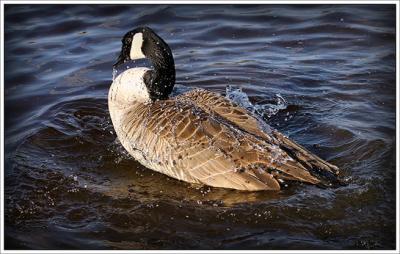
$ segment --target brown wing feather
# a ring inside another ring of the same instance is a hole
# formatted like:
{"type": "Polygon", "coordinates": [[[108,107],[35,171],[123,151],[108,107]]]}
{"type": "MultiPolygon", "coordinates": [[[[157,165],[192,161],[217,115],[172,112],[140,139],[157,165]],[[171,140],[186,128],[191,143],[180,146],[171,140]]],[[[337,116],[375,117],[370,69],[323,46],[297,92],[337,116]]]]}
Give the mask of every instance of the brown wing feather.
{"type": "MultiPolygon", "coordinates": [[[[121,126],[126,137],[134,147],[131,149],[142,148],[143,155],[150,163],[151,168],[179,179],[191,182],[200,182],[211,186],[231,188],[243,190],[276,190],[280,188],[277,179],[298,180],[311,183],[321,182],[307,170],[307,164],[293,159],[289,153],[290,149],[283,150],[280,146],[284,145],[295,150],[299,158],[308,158],[308,153],[299,146],[277,132],[271,136],[261,130],[258,120],[249,114],[246,110],[235,105],[223,97],[203,90],[197,90],[180,96],[172,100],[159,101],[149,104],[138,104],[133,106],[131,112],[127,114],[121,126]],[[164,166],[157,168],[158,164],[164,166]]],[[[328,167],[330,166],[314,155],[313,160],[328,167]]]]}
{"type": "MultiPolygon", "coordinates": [[[[309,170],[316,174],[322,174],[328,172],[336,176],[339,172],[338,167],[323,160],[306,149],[277,131],[271,128],[267,128],[267,132],[263,131],[264,124],[255,116],[243,108],[237,105],[226,98],[212,92],[202,89],[196,89],[182,96],[189,98],[200,107],[209,112],[214,112],[223,118],[242,129],[251,134],[262,138],[269,143],[274,144],[287,153],[291,159],[296,160],[287,162],[281,165],[273,165],[278,169],[285,174],[278,177],[290,180],[299,180],[314,183],[320,182],[309,177],[309,170]]],[[[334,176],[330,175],[330,180],[334,180],[334,176]]]]}
{"type": "Polygon", "coordinates": [[[191,91],[182,95],[182,99],[188,99],[192,101],[197,105],[207,112],[211,114],[215,113],[227,120],[236,125],[245,131],[263,138],[268,140],[269,138],[262,130],[259,120],[250,113],[245,109],[237,105],[231,101],[224,97],[218,94],[202,89],[195,89],[191,91]]]}
{"type": "Polygon", "coordinates": [[[251,165],[258,162],[261,158],[263,153],[263,148],[255,145],[256,139],[250,136],[250,140],[246,133],[235,129],[219,121],[203,110],[192,103],[178,100],[169,100],[152,103],[148,105],[140,104],[136,105],[126,117],[122,125],[122,129],[126,137],[134,147],[133,149],[144,147],[143,152],[145,158],[155,163],[160,162],[164,165],[170,165],[173,172],[168,171],[162,172],[179,179],[195,182],[200,182],[211,186],[231,188],[243,190],[254,190],[279,189],[279,185],[276,179],[266,171],[262,171],[255,173],[251,165]]]}

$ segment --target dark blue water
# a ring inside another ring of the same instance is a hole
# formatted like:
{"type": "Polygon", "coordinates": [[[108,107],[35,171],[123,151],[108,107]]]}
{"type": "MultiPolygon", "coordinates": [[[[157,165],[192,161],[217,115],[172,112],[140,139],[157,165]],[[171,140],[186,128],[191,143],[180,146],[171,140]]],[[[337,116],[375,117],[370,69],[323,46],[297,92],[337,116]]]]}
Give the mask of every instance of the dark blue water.
{"type": "Polygon", "coordinates": [[[140,5],[122,6],[100,5],[6,5],[5,14],[5,249],[391,249],[395,248],[395,122],[396,118],[395,49],[395,5],[263,5],[200,5],[140,5]],[[204,187],[194,187],[144,168],[127,155],[118,143],[110,121],[107,105],[107,95],[112,77],[112,66],[120,49],[122,35],[140,24],[152,27],[171,47],[175,58],[178,85],[204,88],[225,94],[227,85],[243,89],[238,98],[247,98],[268,123],[318,155],[341,168],[341,176],[348,184],[334,189],[322,189],[314,186],[295,184],[276,192],[261,192],[251,193],[204,187]]]}

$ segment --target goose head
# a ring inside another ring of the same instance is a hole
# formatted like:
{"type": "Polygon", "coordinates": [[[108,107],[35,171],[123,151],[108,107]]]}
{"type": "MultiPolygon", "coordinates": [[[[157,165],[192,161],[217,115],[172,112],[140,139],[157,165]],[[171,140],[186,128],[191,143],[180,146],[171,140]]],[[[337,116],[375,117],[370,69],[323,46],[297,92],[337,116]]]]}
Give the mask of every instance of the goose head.
{"type": "Polygon", "coordinates": [[[133,61],[137,63],[141,63],[148,62],[151,68],[141,74],[149,96],[152,101],[167,99],[172,90],[175,83],[175,68],[173,56],[170,48],[166,42],[151,29],[147,27],[139,27],[125,34],[122,40],[122,48],[116,63],[114,65],[114,69],[128,61],[133,61]]]}

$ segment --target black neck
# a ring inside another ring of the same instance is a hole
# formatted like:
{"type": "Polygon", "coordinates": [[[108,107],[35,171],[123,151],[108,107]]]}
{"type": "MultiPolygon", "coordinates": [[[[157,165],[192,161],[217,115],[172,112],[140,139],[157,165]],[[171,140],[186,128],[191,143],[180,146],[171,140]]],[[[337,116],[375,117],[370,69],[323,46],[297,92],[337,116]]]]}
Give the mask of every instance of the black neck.
{"type": "Polygon", "coordinates": [[[149,71],[145,73],[144,80],[146,85],[149,92],[150,98],[152,101],[168,99],[169,94],[172,92],[175,81],[175,69],[173,65],[169,67],[170,68],[153,63],[154,69],[149,71]]]}

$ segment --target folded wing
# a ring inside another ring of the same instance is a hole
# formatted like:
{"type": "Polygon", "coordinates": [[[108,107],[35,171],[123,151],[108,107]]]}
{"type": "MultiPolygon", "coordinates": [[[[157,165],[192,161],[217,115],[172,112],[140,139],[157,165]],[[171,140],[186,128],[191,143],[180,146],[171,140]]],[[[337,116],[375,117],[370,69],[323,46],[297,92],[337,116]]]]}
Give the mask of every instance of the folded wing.
{"type": "Polygon", "coordinates": [[[196,90],[180,96],[172,100],[157,101],[148,105],[140,104],[134,106],[123,122],[123,132],[132,145],[132,149],[140,149],[147,162],[148,167],[179,179],[191,182],[203,183],[212,186],[238,189],[243,190],[276,190],[281,188],[277,179],[288,180],[296,180],[316,184],[320,183],[319,176],[309,169],[317,166],[323,170],[333,172],[334,166],[325,162],[274,130],[270,132],[263,130],[260,121],[244,109],[238,106],[221,96],[204,90],[196,90]]]}

